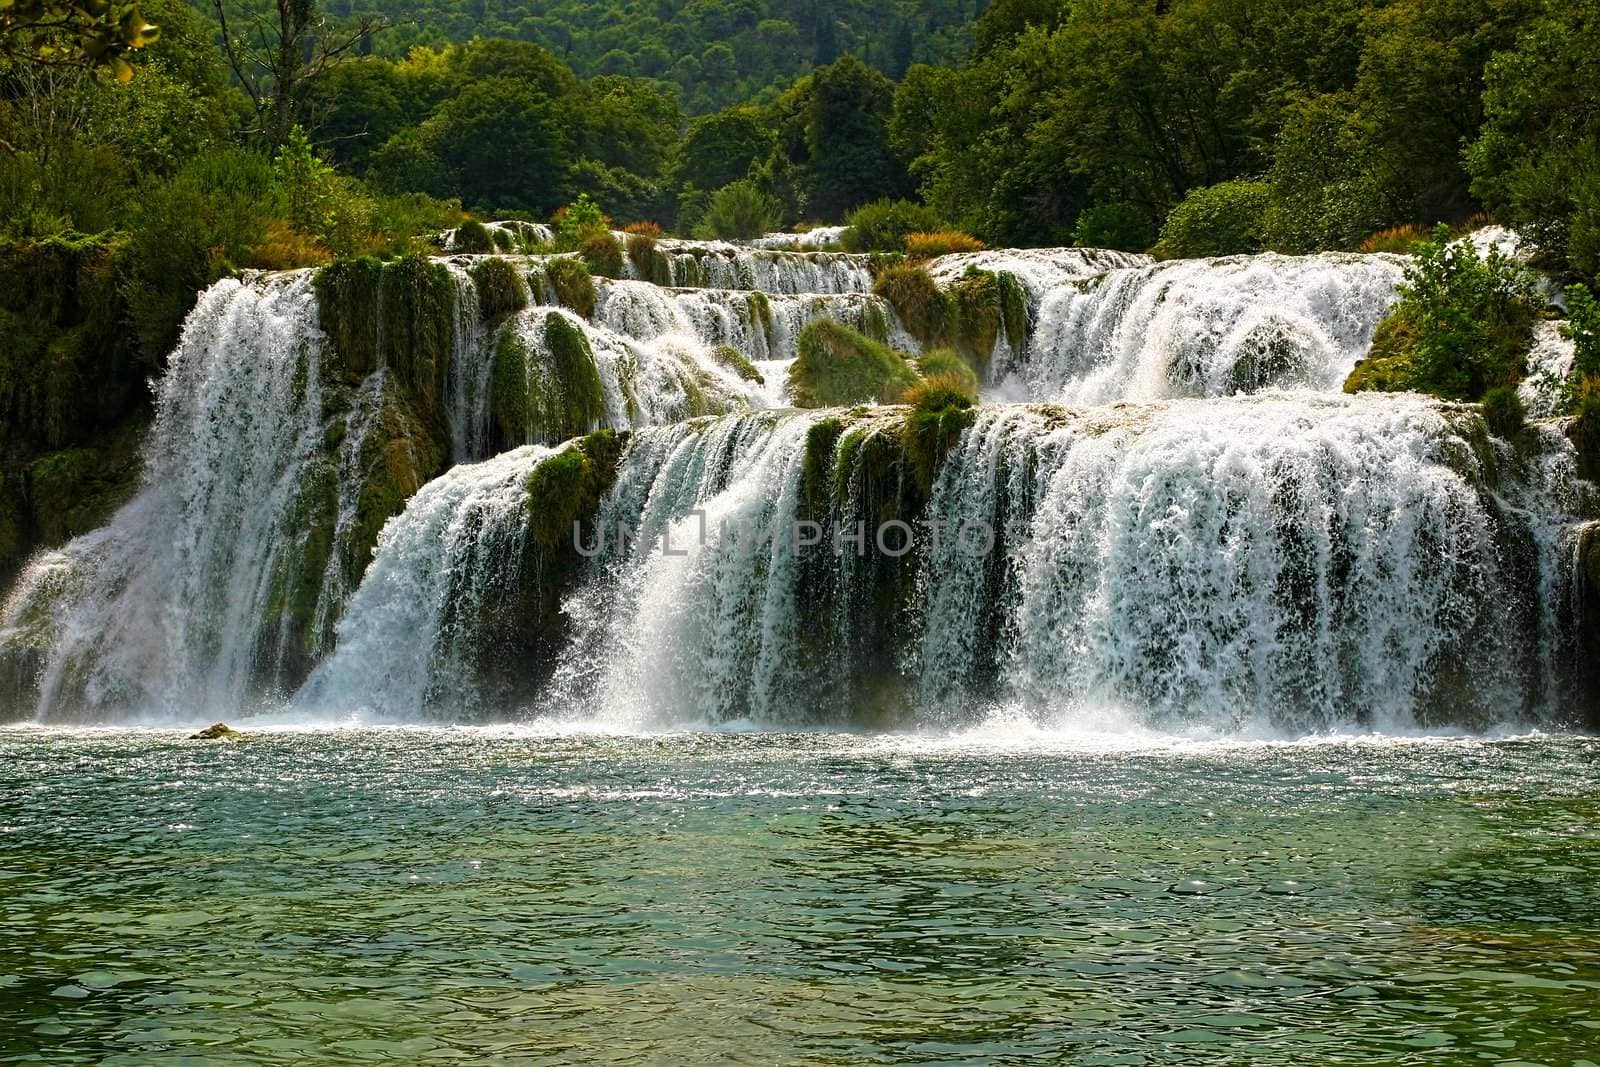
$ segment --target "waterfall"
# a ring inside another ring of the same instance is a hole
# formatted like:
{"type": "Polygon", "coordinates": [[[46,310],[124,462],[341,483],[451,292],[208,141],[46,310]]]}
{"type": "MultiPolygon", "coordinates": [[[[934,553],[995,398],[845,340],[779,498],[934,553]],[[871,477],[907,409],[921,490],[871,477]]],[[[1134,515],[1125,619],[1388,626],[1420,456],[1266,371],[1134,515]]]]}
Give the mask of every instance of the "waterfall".
{"type": "Polygon", "coordinates": [[[1186,396],[1224,396],[1272,387],[1336,389],[1370,346],[1375,327],[1394,300],[1405,260],[1396,256],[1327,254],[1305,257],[1269,255],[1181,261],[1116,269],[1087,281],[1068,281],[1051,289],[1041,302],[1022,373],[1032,397],[1074,403],[1104,403],[1186,396]]]}
{"type": "Polygon", "coordinates": [[[512,579],[520,564],[527,525],[525,484],[531,469],[551,451],[529,445],[476,464],[459,465],[417,492],[403,514],[385,526],[373,564],[338,628],[338,648],[305,685],[300,702],[342,714],[373,707],[390,716],[416,715],[436,701],[448,701],[458,710],[468,710],[477,701],[474,673],[481,636],[479,621],[495,599],[513,593],[512,579]]]}
{"type": "MultiPolygon", "coordinates": [[[[141,491],[105,528],[33,558],[0,604],[0,683],[26,694],[16,712],[50,718],[185,714],[287,700],[329,715],[366,707],[381,718],[564,715],[638,728],[705,723],[939,725],[1000,705],[1039,718],[1136,719],[1161,729],[1301,731],[1562,721],[1571,705],[1577,524],[1598,509],[1558,423],[1534,424],[1510,442],[1490,436],[1476,408],[1405,395],[1344,397],[1339,388],[1396,295],[1403,256],[1266,256],[1171,262],[1091,249],[993,250],[944,256],[925,265],[945,288],[990,271],[1007,285],[986,397],[1025,400],[934,416],[897,407],[787,410],[786,369],[806,324],[830,318],[913,354],[920,348],[873,286],[867,256],[660,239],[627,279],[593,279],[593,305],[558,306],[529,247],[539,232],[489,227],[514,253],[353,264],[222,282],[203,293],[160,385],[141,491]]],[[[1533,414],[1552,412],[1572,346],[1541,323],[1522,392],[1533,414]]]]}
{"type": "Polygon", "coordinates": [[[267,604],[300,532],[287,527],[307,468],[322,440],[318,332],[310,274],[300,273],[218,283],[201,296],[161,381],[142,490],[105,528],[33,563],[29,570],[69,571],[71,577],[54,583],[26,580],[23,587],[54,594],[54,602],[9,604],[1,630],[28,614],[47,614],[54,632],[39,680],[38,713],[51,718],[82,708],[116,707],[157,714],[175,711],[177,703],[193,708],[236,706],[243,699],[269,626],[267,604]]]}

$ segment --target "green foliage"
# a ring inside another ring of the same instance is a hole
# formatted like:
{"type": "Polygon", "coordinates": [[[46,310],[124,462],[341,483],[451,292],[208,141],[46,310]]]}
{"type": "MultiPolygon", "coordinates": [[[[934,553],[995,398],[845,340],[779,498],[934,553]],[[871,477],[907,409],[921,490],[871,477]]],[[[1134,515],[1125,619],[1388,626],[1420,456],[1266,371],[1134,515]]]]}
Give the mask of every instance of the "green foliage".
{"type": "Polygon", "coordinates": [[[878,199],[905,195],[910,192],[909,176],[888,145],[888,121],[893,107],[893,87],[887,78],[850,54],[829,65],[820,67],[813,73],[806,125],[806,146],[810,168],[811,190],[808,209],[827,218],[837,218],[858,205],[878,199]]]}
{"type": "Polygon", "coordinates": [[[1586,285],[1574,285],[1565,290],[1568,320],[1561,328],[1562,335],[1574,342],[1573,377],[1579,381],[1600,376],[1600,304],[1586,285]]]}
{"type": "Polygon", "coordinates": [[[1571,0],[1550,4],[1510,48],[1489,60],[1485,74],[1484,121],[1466,156],[1474,193],[1500,220],[1520,228],[1552,262],[1590,278],[1600,272],[1600,59],[1591,45],[1600,29],[1600,1],[1571,0]]]}
{"type": "MultiPolygon", "coordinates": [[[[975,402],[978,395],[978,379],[970,364],[951,349],[936,349],[917,359],[917,369],[925,380],[921,385],[937,383],[939,387],[946,389],[956,387],[971,402],[975,402]]],[[[908,392],[906,399],[909,404],[918,405],[916,397],[924,394],[908,392]]]]}
{"type": "Polygon", "coordinates": [[[591,433],[538,463],[528,477],[526,510],[529,530],[535,543],[547,552],[573,545],[574,529],[597,513],[602,499],[613,483],[622,444],[613,430],[600,430],[591,433]]]}
{"type": "Polygon", "coordinates": [[[881,199],[863,205],[850,212],[845,218],[848,229],[843,237],[844,246],[852,252],[899,252],[904,251],[908,235],[915,232],[928,232],[945,228],[934,209],[904,200],[881,199]]]}
{"type": "Polygon", "coordinates": [[[619,241],[609,231],[593,232],[580,243],[578,253],[592,275],[617,279],[624,277],[624,251],[619,241]]]}
{"type": "Polygon", "coordinates": [[[797,407],[838,406],[868,401],[897,402],[907,388],[917,381],[917,375],[902,357],[885,346],[830,320],[820,320],[807,325],[800,333],[797,356],[788,371],[789,390],[797,407]]]}
{"type": "Polygon", "coordinates": [[[720,189],[712,195],[695,228],[695,235],[701,238],[739,240],[754,238],[775,228],[777,224],[779,207],[774,200],[749,181],[736,181],[720,189]]]}
{"type": "Polygon", "coordinates": [[[907,332],[926,348],[952,342],[958,317],[957,303],[940,289],[925,269],[917,265],[901,263],[886,268],[876,276],[873,292],[893,306],[907,332]]]}
{"type": "Polygon", "coordinates": [[[1452,241],[1448,227],[1439,226],[1432,241],[1421,244],[1400,288],[1401,299],[1380,331],[1383,348],[1375,341],[1373,357],[1382,361],[1378,367],[1357,366],[1345,389],[1406,387],[1451,399],[1476,400],[1492,387],[1515,384],[1524,374],[1525,358],[1538,305],[1536,286],[1531,271],[1493,249],[1481,258],[1470,241],[1452,241]]]}
{"type": "Polygon", "coordinates": [[[606,215],[588,193],[583,193],[555,214],[554,223],[557,247],[566,251],[576,250],[583,242],[598,234],[609,233],[610,222],[606,215]]]}
{"type": "Polygon", "coordinates": [[[1080,213],[1074,224],[1072,239],[1073,244],[1081,247],[1102,248],[1133,252],[1143,252],[1156,242],[1157,234],[1148,212],[1138,206],[1124,202],[1110,202],[1091,206],[1080,213]]]}
{"type": "Polygon", "coordinates": [[[0,7],[0,57],[26,63],[71,64],[107,68],[119,81],[127,81],[134,73],[127,55],[157,40],[160,29],[146,21],[136,3],[87,0],[9,0],[0,7]]]}
{"type": "Polygon", "coordinates": [[[764,384],[764,379],[757,367],[736,348],[729,345],[716,345],[710,350],[714,361],[732,371],[741,379],[759,384],[764,384]]]}
{"type": "Polygon", "coordinates": [[[965,431],[973,425],[976,415],[973,398],[966,393],[957,379],[932,379],[918,384],[908,391],[906,399],[914,405],[900,433],[900,443],[915,481],[924,496],[929,493],[943,459],[965,431]]]}
{"type": "Polygon", "coordinates": [[[1485,393],[1481,401],[1484,419],[1491,433],[1499,437],[1508,439],[1516,436],[1525,425],[1526,414],[1516,386],[1512,385],[1499,385],[1491,388],[1485,393]]]}
{"type": "Polygon", "coordinates": [[[1231,181],[1192,191],[1170,213],[1162,227],[1156,251],[1165,258],[1195,258],[1258,252],[1263,248],[1265,219],[1272,189],[1264,183],[1231,181]]]}
{"type": "Polygon", "coordinates": [[[488,257],[475,262],[469,270],[475,286],[481,315],[487,320],[493,320],[520,310],[528,305],[530,296],[527,285],[515,265],[508,260],[498,257],[488,257]]]}
{"type": "Polygon", "coordinates": [[[590,273],[583,262],[575,258],[562,256],[549,259],[545,264],[545,276],[561,305],[573,310],[586,319],[592,318],[597,298],[597,292],[590,273]]]}
{"type": "Polygon", "coordinates": [[[496,249],[495,241],[487,227],[481,221],[469,219],[456,228],[451,250],[471,254],[493,253],[496,249]]]}

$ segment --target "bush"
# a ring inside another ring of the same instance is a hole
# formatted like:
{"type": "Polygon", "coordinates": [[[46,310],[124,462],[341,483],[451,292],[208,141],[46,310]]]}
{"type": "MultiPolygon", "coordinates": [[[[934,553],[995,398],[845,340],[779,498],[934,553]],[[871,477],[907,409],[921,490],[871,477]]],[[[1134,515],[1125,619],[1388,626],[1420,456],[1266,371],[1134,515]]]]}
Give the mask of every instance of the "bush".
{"type": "Polygon", "coordinates": [[[1430,232],[1424,227],[1415,223],[1381,230],[1369,236],[1359,245],[1357,250],[1363,253],[1386,253],[1411,254],[1417,245],[1427,240],[1430,232]]]}
{"type": "Polygon", "coordinates": [[[942,230],[929,232],[913,232],[906,237],[906,250],[908,258],[915,260],[927,260],[948,254],[977,252],[985,248],[984,243],[964,232],[953,230],[942,230]]]}
{"type": "Polygon", "coordinates": [[[800,333],[797,356],[788,369],[788,383],[793,404],[810,408],[844,405],[872,401],[898,403],[907,388],[916,383],[917,375],[899,354],[859,333],[830,320],[820,320],[807,325],[800,333]]]}
{"type": "Polygon", "coordinates": [[[907,263],[898,263],[887,267],[877,274],[873,292],[891,304],[908,332],[925,347],[946,343],[952,334],[955,321],[954,305],[948,296],[942,292],[927,271],[920,266],[907,263]]]}
{"type": "Polygon", "coordinates": [[[449,251],[471,254],[482,254],[491,253],[496,250],[495,242],[489,230],[482,222],[475,220],[467,220],[456,229],[449,251]]]}
{"type": "Polygon", "coordinates": [[[599,234],[609,234],[610,220],[588,194],[584,192],[573,203],[559,209],[552,218],[557,247],[564,251],[575,251],[587,240],[599,234]]]}
{"type": "Polygon", "coordinates": [[[655,237],[647,233],[633,233],[628,236],[626,248],[628,258],[634,265],[639,278],[662,286],[671,285],[671,274],[670,265],[659,248],[655,237]]]}
{"type": "Polygon", "coordinates": [[[1517,384],[1525,370],[1525,359],[1538,306],[1536,281],[1530,270],[1494,249],[1482,258],[1470,241],[1452,241],[1448,226],[1438,226],[1433,239],[1417,246],[1414,262],[1407,267],[1398,303],[1375,337],[1374,352],[1387,367],[1380,378],[1377,367],[1358,366],[1346,383],[1347,391],[1394,388],[1388,382],[1404,381],[1407,387],[1450,399],[1476,400],[1492,387],[1517,384]],[[1380,355],[1378,339],[1385,344],[1380,355]]]}
{"type": "Polygon", "coordinates": [[[906,247],[907,238],[911,233],[939,231],[946,228],[937,214],[930,208],[905,200],[880,199],[863,205],[850,212],[845,219],[848,228],[842,236],[843,247],[852,252],[896,252],[906,247]]]}
{"type": "Polygon", "coordinates": [[[903,400],[918,410],[929,412],[971,408],[976,402],[976,393],[969,388],[967,380],[958,375],[940,375],[932,378],[927,378],[912,385],[904,393],[903,400]]]}
{"type": "Polygon", "coordinates": [[[1260,252],[1264,245],[1264,223],[1271,196],[1270,186],[1259,182],[1233,181],[1194,190],[1169,214],[1162,228],[1156,252],[1164,258],[1195,258],[1260,252]]]}
{"type": "Polygon", "coordinates": [[[271,219],[266,221],[261,242],[248,252],[242,265],[265,270],[288,270],[302,267],[325,265],[333,258],[329,250],[312,235],[282,219],[271,219]]]}
{"type": "Polygon", "coordinates": [[[590,274],[583,264],[574,258],[563,256],[549,259],[545,265],[545,275],[559,303],[587,319],[592,317],[597,299],[596,289],[590,274]]]}
{"type": "Polygon", "coordinates": [[[974,401],[978,395],[979,385],[977,375],[971,366],[954,351],[947,349],[937,349],[922,356],[917,362],[918,370],[925,380],[939,380],[959,382],[962,391],[974,401]]]}
{"type": "Polygon", "coordinates": [[[649,238],[659,238],[663,236],[664,232],[662,227],[654,221],[640,220],[625,225],[622,229],[624,233],[649,238]]]}
{"type": "Polygon", "coordinates": [[[1525,410],[1517,388],[1513,385],[1501,385],[1489,389],[1484,395],[1481,402],[1484,419],[1491,433],[1502,438],[1511,438],[1517,435],[1525,425],[1525,410]]]}
{"type": "Polygon", "coordinates": [[[623,248],[609,230],[593,233],[582,241],[579,248],[580,255],[591,274],[614,279],[623,277],[624,273],[623,248]]]}
{"type": "Polygon", "coordinates": [[[694,229],[695,235],[705,239],[746,240],[762,235],[775,227],[780,211],[779,204],[751,181],[741,180],[726,185],[712,194],[694,229]]]}
{"type": "Polygon", "coordinates": [[[1123,201],[1093,205],[1079,214],[1073,228],[1073,244],[1079,247],[1100,248],[1131,252],[1143,252],[1156,242],[1155,228],[1147,210],[1123,201]]]}
{"type": "Polygon", "coordinates": [[[512,261],[493,255],[475,262],[470,271],[477,294],[480,314],[487,321],[519,311],[528,305],[529,292],[512,261]]]}

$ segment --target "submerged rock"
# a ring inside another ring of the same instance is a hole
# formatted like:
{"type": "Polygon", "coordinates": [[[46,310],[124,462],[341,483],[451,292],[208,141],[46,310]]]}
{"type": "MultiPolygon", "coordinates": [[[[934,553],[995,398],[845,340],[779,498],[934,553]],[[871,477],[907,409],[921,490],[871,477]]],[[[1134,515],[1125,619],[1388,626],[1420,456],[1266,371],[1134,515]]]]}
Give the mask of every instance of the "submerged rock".
{"type": "Polygon", "coordinates": [[[213,740],[234,741],[244,738],[244,734],[231,728],[225,723],[220,721],[191,735],[188,739],[193,740],[213,740]]]}

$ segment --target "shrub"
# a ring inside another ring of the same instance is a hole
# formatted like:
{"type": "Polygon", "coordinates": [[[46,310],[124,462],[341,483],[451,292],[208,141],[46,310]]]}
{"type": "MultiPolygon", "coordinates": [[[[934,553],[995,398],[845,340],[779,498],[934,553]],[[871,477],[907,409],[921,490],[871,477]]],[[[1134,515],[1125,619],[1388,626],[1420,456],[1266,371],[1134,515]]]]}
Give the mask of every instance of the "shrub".
{"type": "Polygon", "coordinates": [[[966,233],[954,230],[942,230],[929,232],[916,232],[906,235],[906,253],[911,260],[926,260],[949,254],[981,251],[985,247],[983,243],[966,233]]]}
{"type": "Polygon", "coordinates": [[[922,356],[917,362],[918,371],[926,381],[938,380],[959,382],[963,391],[973,400],[977,399],[979,383],[975,370],[959,355],[950,349],[937,349],[922,356]]]}
{"type": "Polygon", "coordinates": [[[845,219],[848,228],[842,236],[843,247],[852,252],[896,252],[906,247],[907,238],[911,233],[940,231],[946,227],[933,209],[905,200],[880,199],[863,205],[850,212],[845,219]]]}
{"type": "Polygon", "coordinates": [[[594,232],[582,241],[579,248],[580,256],[591,274],[614,279],[623,277],[624,273],[623,248],[609,231],[594,232]]]}
{"type": "Polygon", "coordinates": [[[1122,201],[1093,205],[1080,213],[1074,225],[1073,244],[1080,247],[1101,248],[1132,252],[1143,252],[1156,242],[1155,228],[1147,210],[1122,201]]]}
{"type": "Polygon", "coordinates": [[[469,272],[476,288],[480,313],[484,319],[492,319],[518,311],[527,306],[529,299],[527,288],[516,267],[508,260],[495,256],[476,261],[469,272]]]}
{"type": "Polygon", "coordinates": [[[1162,228],[1156,252],[1164,258],[1209,257],[1258,252],[1263,249],[1265,217],[1271,196],[1271,187],[1259,182],[1233,181],[1193,190],[1169,214],[1162,228]]]}
{"type": "Polygon", "coordinates": [[[1386,253],[1411,254],[1418,244],[1427,240],[1430,232],[1424,227],[1416,224],[1406,224],[1377,231],[1362,241],[1357,250],[1363,253],[1386,253]]]}
{"type": "Polygon", "coordinates": [[[1573,377],[1578,380],[1600,376],[1600,303],[1585,285],[1573,285],[1566,290],[1568,322],[1561,327],[1562,335],[1574,342],[1573,377]]]}
{"type": "Polygon", "coordinates": [[[588,270],[577,259],[563,256],[549,259],[545,265],[545,275],[559,303],[586,318],[592,318],[597,298],[595,286],[588,270]]]}
{"type": "Polygon", "coordinates": [[[663,228],[656,221],[640,220],[625,225],[622,229],[624,233],[649,238],[661,238],[664,233],[663,228]]]}
{"type": "Polygon", "coordinates": [[[586,240],[600,233],[609,233],[610,221],[601,209],[585,192],[572,203],[557,210],[552,219],[557,245],[563,251],[577,250],[586,240]]]}
{"type": "Polygon", "coordinates": [[[939,288],[927,271],[920,266],[907,263],[900,263],[887,267],[877,274],[873,292],[890,303],[908,332],[925,347],[946,343],[953,331],[955,316],[954,303],[939,288]]]}
{"type": "MultiPolygon", "coordinates": [[[[1535,278],[1529,269],[1493,249],[1483,258],[1469,241],[1452,241],[1448,225],[1436,228],[1433,239],[1419,244],[1399,291],[1401,299],[1379,331],[1386,347],[1381,356],[1389,366],[1381,380],[1375,368],[1358,367],[1346,384],[1346,390],[1393,387],[1379,382],[1405,380],[1410,388],[1450,399],[1475,400],[1496,385],[1514,385],[1524,374],[1526,354],[1538,305],[1535,278]]],[[[1380,355],[1375,337],[1374,356],[1380,355]]]]}
{"type": "Polygon", "coordinates": [[[917,376],[903,358],[885,346],[830,320],[820,320],[807,325],[800,333],[797,356],[788,369],[788,383],[793,403],[799,407],[826,407],[872,401],[891,403],[899,401],[905,390],[917,381],[917,376]]]}
{"type": "Polygon", "coordinates": [[[694,229],[695,235],[705,239],[745,240],[759,236],[775,228],[780,209],[776,201],[765,193],[754,182],[743,180],[728,184],[712,194],[694,229]]]}
{"type": "Polygon", "coordinates": [[[495,252],[495,242],[491,233],[482,222],[475,220],[467,220],[456,229],[451,242],[450,251],[472,254],[481,254],[495,252]]]}
{"type": "Polygon", "coordinates": [[[634,265],[639,278],[660,285],[671,285],[670,266],[659,248],[655,237],[645,233],[633,233],[628,236],[626,248],[628,258],[634,265]]]}
{"type": "Polygon", "coordinates": [[[1484,419],[1491,433],[1502,438],[1511,438],[1521,431],[1525,424],[1525,410],[1517,388],[1513,385],[1500,385],[1489,389],[1484,395],[1481,402],[1484,419]]]}
{"type": "Polygon", "coordinates": [[[976,401],[976,396],[968,387],[967,381],[958,375],[942,375],[919,381],[907,388],[903,396],[904,401],[920,411],[940,411],[971,408],[976,401]]]}
{"type": "Polygon", "coordinates": [[[241,265],[266,270],[284,270],[326,264],[333,258],[328,249],[312,235],[296,227],[287,220],[271,219],[266,221],[261,241],[247,253],[241,265]]]}

